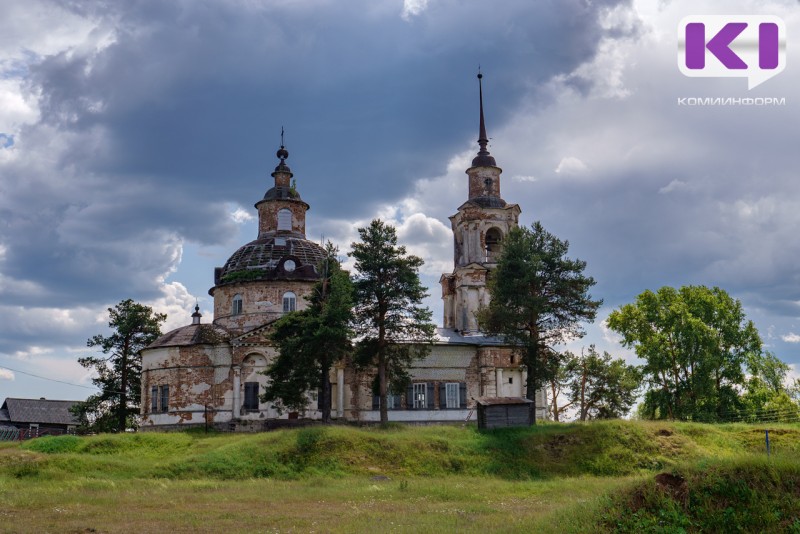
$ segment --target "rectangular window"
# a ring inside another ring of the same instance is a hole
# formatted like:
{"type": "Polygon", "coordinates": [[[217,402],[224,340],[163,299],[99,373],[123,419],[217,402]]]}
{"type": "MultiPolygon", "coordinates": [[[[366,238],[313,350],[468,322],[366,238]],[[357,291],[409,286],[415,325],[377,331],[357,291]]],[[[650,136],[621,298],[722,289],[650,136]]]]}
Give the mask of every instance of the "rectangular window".
{"type": "Polygon", "coordinates": [[[446,383],[446,408],[460,408],[460,383],[446,383]]]}
{"type": "Polygon", "coordinates": [[[413,383],[413,409],[425,409],[427,405],[426,400],[426,383],[413,383]]]}
{"type": "Polygon", "coordinates": [[[154,385],[151,389],[150,409],[151,413],[156,413],[158,410],[158,398],[159,400],[158,387],[154,385]]]}
{"type": "Polygon", "coordinates": [[[259,386],[258,382],[245,382],[245,396],[243,409],[247,410],[251,410],[256,411],[259,407],[259,403],[258,396],[259,386]]]}
{"type": "Polygon", "coordinates": [[[161,385],[160,388],[160,392],[161,412],[167,412],[169,408],[169,385],[161,385]]]}
{"type": "Polygon", "coordinates": [[[387,395],[387,409],[389,410],[398,409],[400,405],[400,400],[401,396],[390,392],[387,395]]]}

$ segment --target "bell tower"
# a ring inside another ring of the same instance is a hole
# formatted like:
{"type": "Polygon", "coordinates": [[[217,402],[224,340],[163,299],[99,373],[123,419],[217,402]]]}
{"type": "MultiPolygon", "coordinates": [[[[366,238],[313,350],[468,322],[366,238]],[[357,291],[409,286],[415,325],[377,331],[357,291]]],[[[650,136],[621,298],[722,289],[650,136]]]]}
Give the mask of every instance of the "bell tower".
{"type": "Polygon", "coordinates": [[[443,274],[440,280],[444,305],[444,328],[456,329],[465,334],[478,332],[476,313],[480,307],[488,305],[490,297],[486,287],[487,274],[496,266],[497,259],[502,251],[503,241],[509,230],[517,226],[521,210],[517,204],[508,204],[500,195],[500,176],[502,172],[487,149],[488,141],[485,124],[482,94],[482,75],[479,71],[479,150],[470,168],[465,171],[468,176],[468,198],[450,218],[454,239],[454,270],[452,274],[443,274]]]}

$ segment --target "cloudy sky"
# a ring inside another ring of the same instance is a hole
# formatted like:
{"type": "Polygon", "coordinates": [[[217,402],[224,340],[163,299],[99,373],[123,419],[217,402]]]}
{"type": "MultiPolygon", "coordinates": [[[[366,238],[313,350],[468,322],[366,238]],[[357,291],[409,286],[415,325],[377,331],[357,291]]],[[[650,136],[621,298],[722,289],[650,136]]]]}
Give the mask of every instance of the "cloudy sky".
{"type": "Polygon", "coordinates": [[[598,280],[593,295],[606,301],[597,320],[573,349],[591,343],[614,354],[630,356],[602,326],[609,312],[646,289],[689,284],[719,285],[741,301],[770,349],[787,362],[800,365],[800,149],[800,61],[794,61],[800,26],[799,1],[511,0],[495,3],[448,0],[80,0],[0,0],[0,313],[0,396],[82,399],[92,393],[89,374],[76,363],[89,336],[106,332],[107,308],[128,297],[170,314],[166,330],[188,323],[196,298],[207,321],[211,319],[213,268],[257,234],[253,205],[270,185],[282,125],[299,191],[312,208],[308,215],[308,238],[333,240],[346,253],[358,227],[378,215],[397,224],[401,240],[426,260],[423,275],[432,295],[428,302],[441,322],[437,277],[452,270],[452,238],[447,218],[467,197],[466,169],[478,148],[477,69],[481,65],[491,151],[502,170],[502,197],[521,206],[524,225],[540,219],[547,229],[571,243],[570,255],[588,261],[587,272],[598,280]],[[699,14],[775,15],[785,22],[788,36],[786,70],[750,91],[744,78],[688,78],[677,69],[678,25],[685,16],[699,14]],[[687,106],[680,98],[786,98],[782,106],[687,106]]]}

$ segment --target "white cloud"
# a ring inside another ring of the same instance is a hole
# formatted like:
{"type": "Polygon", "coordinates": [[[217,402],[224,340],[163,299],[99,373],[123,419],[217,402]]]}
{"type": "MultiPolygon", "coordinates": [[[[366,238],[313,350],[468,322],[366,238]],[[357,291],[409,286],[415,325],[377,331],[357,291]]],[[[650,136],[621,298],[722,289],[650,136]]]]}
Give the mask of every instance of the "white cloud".
{"type": "Polygon", "coordinates": [[[0,380],[7,380],[11,381],[15,380],[15,376],[13,372],[9,370],[1,368],[0,369],[0,380]]]}
{"type": "Polygon", "coordinates": [[[693,189],[691,186],[682,180],[674,179],[667,185],[659,189],[659,194],[666,194],[677,191],[685,191],[693,189]]]}
{"type": "Polygon", "coordinates": [[[791,343],[800,343],[800,335],[796,334],[797,333],[790,332],[789,334],[783,335],[782,334],[781,338],[784,342],[791,343]]]}
{"type": "Polygon", "coordinates": [[[230,215],[231,219],[237,224],[243,224],[254,220],[256,218],[251,213],[240,206],[236,206],[231,212],[230,215]]]}
{"type": "Polygon", "coordinates": [[[566,175],[573,175],[583,173],[588,169],[585,163],[576,157],[569,156],[562,158],[555,170],[556,173],[566,175]]]}
{"type": "Polygon", "coordinates": [[[531,183],[537,181],[536,177],[528,175],[516,175],[511,178],[513,182],[531,183]]]}
{"type": "Polygon", "coordinates": [[[168,282],[161,286],[162,297],[145,303],[152,307],[155,312],[167,314],[167,319],[162,326],[162,332],[167,332],[179,327],[191,324],[191,315],[194,311],[195,303],[201,304],[202,323],[210,323],[213,319],[213,310],[202,309],[202,305],[199,298],[191,294],[183,284],[179,282],[168,282]]]}
{"type": "Polygon", "coordinates": [[[427,7],[428,3],[428,0],[404,0],[401,16],[404,20],[409,21],[412,17],[420,15],[427,7]]]}
{"type": "Polygon", "coordinates": [[[27,360],[33,357],[41,356],[47,354],[52,353],[54,349],[50,348],[37,346],[31,346],[26,349],[28,350],[21,351],[17,351],[12,355],[16,358],[22,360],[27,360]]]}

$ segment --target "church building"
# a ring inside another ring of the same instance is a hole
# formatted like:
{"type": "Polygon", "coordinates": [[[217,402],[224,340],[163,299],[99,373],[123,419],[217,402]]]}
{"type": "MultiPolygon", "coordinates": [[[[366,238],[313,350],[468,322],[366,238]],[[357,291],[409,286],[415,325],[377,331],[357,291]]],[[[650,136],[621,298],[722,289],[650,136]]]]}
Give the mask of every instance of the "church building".
{"type": "MultiPolygon", "coordinates": [[[[259,218],[257,239],[239,248],[222,267],[214,269],[214,286],[208,291],[214,300],[214,320],[205,324],[196,306],[192,324],[168,332],[142,351],[141,429],[170,429],[206,424],[234,430],[258,430],[276,419],[299,416],[279,412],[259,399],[268,378],[262,373],[277,353],[269,341],[270,327],[281,315],[306,308],[306,298],[321,275],[317,267],[326,254],[321,246],[305,237],[305,218],[309,205],[301,199],[287,161],[289,153],[282,144],[277,153],[279,162],[272,175],[275,183],[255,205],[259,218]]],[[[512,350],[498,338],[484,336],[478,329],[476,312],[488,303],[487,277],[495,266],[508,231],[518,225],[520,206],[504,201],[499,190],[501,170],[488,150],[481,87],[479,151],[466,172],[468,179],[467,198],[450,218],[454,241],[454,271],[440,276],[444,309],[443,326],[437,329],[436,341],[427,357],[415,362],[409,373],[412,379],[406,393],[388,398],[390,421],[422,422],[464,421],[480,397],[524,397],[527,374],[512,350]]],[[[331,372],[333,418],[357,422],[379,422],[379,398],[372,393],[372,377],[343,362],[331,372]]],[[[308,392],[309,404],[303,417],[320,418],[315,392],[308,392]]],[[[537,420],[546,418],[546,392],[537,392],[537,420]]]]}

